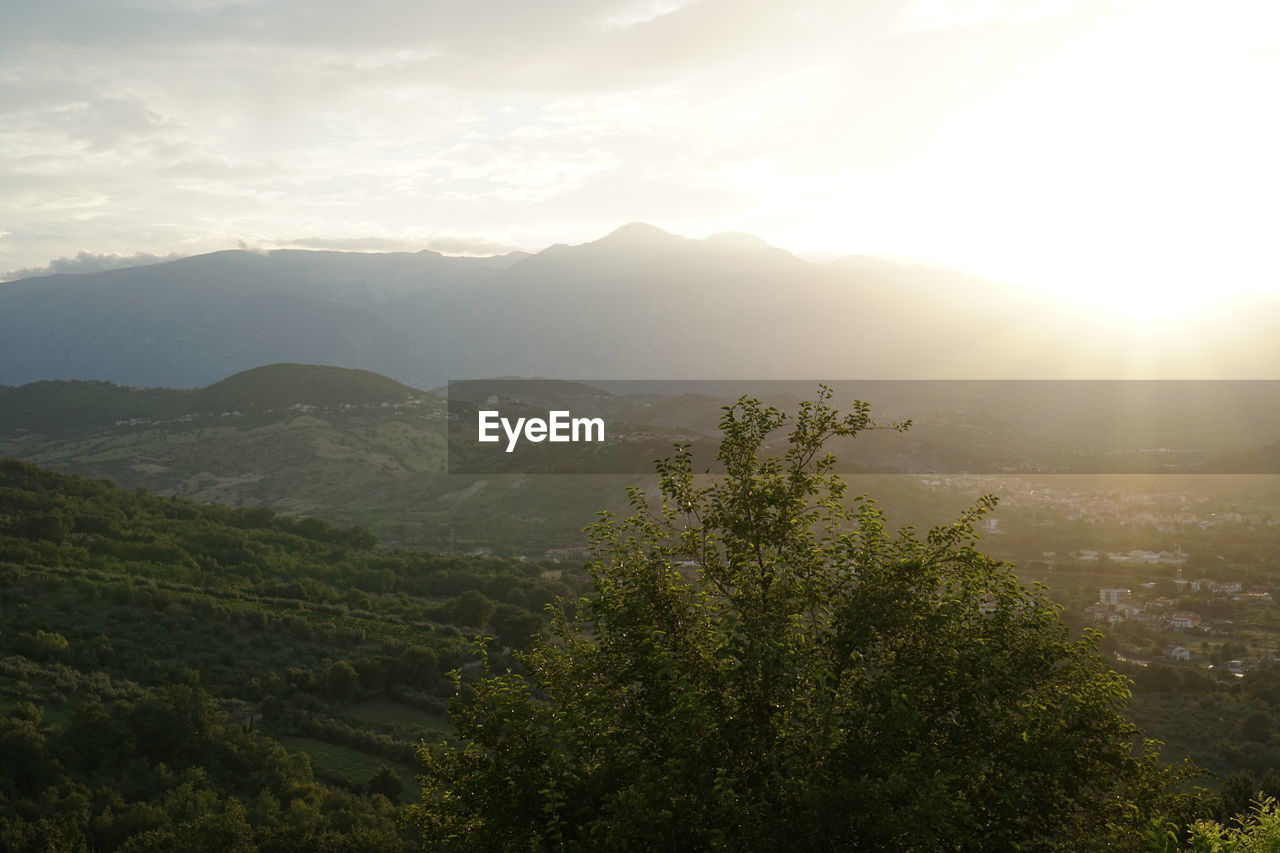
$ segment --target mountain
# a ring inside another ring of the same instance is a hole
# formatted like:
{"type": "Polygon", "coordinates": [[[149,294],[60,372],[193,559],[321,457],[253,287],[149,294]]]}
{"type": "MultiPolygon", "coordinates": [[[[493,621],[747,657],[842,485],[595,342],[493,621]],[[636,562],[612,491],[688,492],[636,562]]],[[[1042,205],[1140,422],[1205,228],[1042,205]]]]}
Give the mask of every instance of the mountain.
{"type": "Polygon", "coordinates": [[[1280,362],[1280,305],[1261,299],[1224,305],[1153,337],[1140,327],[1028,291],[952,272],[861,257],[814,264],[746,235],[728,234],[697,241],[635,222],[592,242],[491,258],[446,257],[432,252],[380,254],[294,251],[229,251],[141,267],[27,279],[0,285],[0,383],[18,384],[45,379],[99,379],[127,385],[198,387],[244,369],[277,362],[325,364],[370,370],[417,387],[436,387],[448,380],[507,375],[567,378],[1112,378],[1130,369],[1146,376],[1271,378],[1280,362]]]}
{"type": "Polygon", "coordinates": [[[1271,475],[1280,474],[1280,442],[1274,442],[1265,446],[1235,454],[1228,455],[1208,461],[1197,472],[1216,474],[1254,474],[1271,475]]]}
{"type": "Polygon", "coordinates": [[[428,364],[427,349],[413,332],[390,323],[374,309],[409,293],[464,287],[522,259],[521,254],[489,258],[450,258],[432,252],[377,254],[283,250],[266,253],[250,251],[218,252],[159,264],[78,275],[47,276],[0,284],[0,382],[14,384],[43,379],[99,379],[133,385],[198,386],[246,368],[288,361],[366,368],[414,381],[415,365],[428,364]]]}

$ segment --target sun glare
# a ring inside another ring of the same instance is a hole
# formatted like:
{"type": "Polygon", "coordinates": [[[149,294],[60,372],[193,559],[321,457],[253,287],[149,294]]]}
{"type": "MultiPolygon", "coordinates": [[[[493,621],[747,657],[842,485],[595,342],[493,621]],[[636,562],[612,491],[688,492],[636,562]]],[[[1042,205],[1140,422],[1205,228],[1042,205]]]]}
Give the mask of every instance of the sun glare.
{"type": "Polygon", "coordinates": [[[727,184],[756,196],[756,213],[729,226],[760,233],[777,245],[911,260],[1030,288],[1126,323],[1155,327],[1187,320],[1246,293],[1280,298],[1273,246],[1280,178],[1272,151],[1280,141],[1280,113],[1267,107],[1277,82],[1276,54],[1264,45],[1274,28],[1250,26],[1276,20],[1265,4],[1245,3],[1220,16],[1196,4],[1172,2],[1129,6],[1125,15],[1103,15],[1027,74],[1009,77],[966,105],[933,113],[945,118],[897,128],[904,134],[896,154],[870,165],[839,158],[848,136],[836,136],[829,164],[818,174],[799,164],[757,163],[724,170],[727,184]]]}

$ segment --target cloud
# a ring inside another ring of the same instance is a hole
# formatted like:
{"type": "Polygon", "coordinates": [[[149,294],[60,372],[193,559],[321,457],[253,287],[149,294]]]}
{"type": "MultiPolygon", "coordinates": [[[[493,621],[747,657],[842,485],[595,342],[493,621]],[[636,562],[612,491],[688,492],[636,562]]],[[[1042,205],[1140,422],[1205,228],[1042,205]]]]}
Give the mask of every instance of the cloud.
{"type": "Polygon", "coordinates": [[[176,253],[161,256],[142,252],[127,256],[113,253],[97,254],[86,251],[79,251],[75,256],[56,258],[43,267],[34,267],[10,270],[0,274],[0,281],[12,281],[25,278],[61,274],[77,274],[90,273],[122,268],[144,266],[178,259],[184,256],[176,253]]]}
{"type": "Polygon", "coordinates": [[[477,257],[499,255],[522,250],[518,246],[506,241],[470,235],[437,235],[419,238],[399,237],[324,237],[318,236],[276,240],[273,245],[283,248],[361,252],[417,252],[426,249],[444,254],[477,257]]]}
{"type": "Polygon", "coordinates": [[[431,250],[450,255],[461,255],[473,257],[481,257],[506,254],[522,250],[512,244],[480,238],[468,237],[437,237],[429,240],[427,244],[431,250]]]}
{"type": "Polygon", "coordinates": [[[305,237],[275,241],[275,245],[284,248],[293,248],[323,250],[364,252],[398,252],[419,250],[423,247],[398,238],[370,237],[305,237]]]}
{"type": "MultiPolygon", "coordinates": [[[[814,19],[852,20],[837,0],[806,0],[806,14],[780,14],[781,3],[753,0],[494,0],[482,4],[437,0],[372,0],[358,7],[338,0],[66,0],[57,4],[17,3],[0,30],[0,220],[12,234],[0,246],[0,265],[27,269],[77,249],[193,253],[299,233],[316,248],[413,249],[411,234],[444,251],[490,253],[597,235],[638,217],[680,222],[667,210],[630,210],[626,196],[589,199],[595,189],[637,184],[630,174],[680,190],[665,197],[740,199],[707,186],[705,163],[744,136],[713,107],[728,94],[748,92],[788,63],[786,46],[823,33],[814,19]]],[[[751,127],[751,138],[767,139],[764,127],[751,127]]]]}

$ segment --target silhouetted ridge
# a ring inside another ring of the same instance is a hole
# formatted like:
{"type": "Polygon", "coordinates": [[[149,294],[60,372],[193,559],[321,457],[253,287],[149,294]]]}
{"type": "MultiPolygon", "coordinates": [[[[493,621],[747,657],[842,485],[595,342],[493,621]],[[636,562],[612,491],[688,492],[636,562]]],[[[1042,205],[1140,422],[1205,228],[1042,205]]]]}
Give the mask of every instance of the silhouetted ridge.
{"type": "Polygon", "coordinates": [[[636,222],[622,226],[600,239],[594,242],[598,245],[620,246],[624,245],[640,248],[667,245],[682,242],[686,239],[645,223],[636,222]]]}
{"type": "Polygon", "coordinates": [[[327,405],[346,403],[355,405],[397,400],[420,392],[379,374],[363,370],[329,366],[282,363],[263,366],[238,373],[197,392],[201,400],[246,406],[284,406],[296,404],[327,405]]]}

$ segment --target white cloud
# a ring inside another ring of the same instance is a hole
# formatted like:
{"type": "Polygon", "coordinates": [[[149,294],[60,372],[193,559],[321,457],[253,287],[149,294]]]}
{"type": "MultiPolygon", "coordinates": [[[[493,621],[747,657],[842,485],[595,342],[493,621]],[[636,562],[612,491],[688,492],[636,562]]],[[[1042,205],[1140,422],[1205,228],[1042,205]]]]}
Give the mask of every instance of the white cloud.
{"type": "Polygon", "coordinates": [[[163,256],[141,253],[126,256],[113,253],[99,254],[82,251],[73,256],[57,258],[42,267],[15,269],[0,274],[0,281],[10,281],[31,277],[61,274],[76,274],[96,272],[127,267],[144,266],[177,259],[183,256],[176,254],[163,256]]]}

